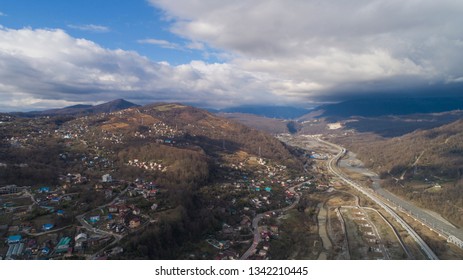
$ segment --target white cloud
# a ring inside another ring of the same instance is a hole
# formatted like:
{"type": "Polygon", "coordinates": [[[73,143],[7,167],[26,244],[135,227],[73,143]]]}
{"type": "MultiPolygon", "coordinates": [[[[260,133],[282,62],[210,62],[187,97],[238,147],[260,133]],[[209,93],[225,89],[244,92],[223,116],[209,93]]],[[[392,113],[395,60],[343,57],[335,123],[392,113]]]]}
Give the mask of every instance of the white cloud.
{"type": "Polygon", "coordinates": [[[0,16],[8,16],[6,14],[0,11],[0,16]]]}
{"type": "Polygon", "coordinates": [[[0,96],[1,110],[19,110],[55,104],[69,104],[125,98],[140,103],[159,101],[175,101],[207,104],[213,106],[229,106],[244,101],[249,102],[268,101],[280,98],[268,92],[268,86],[271,82],[271,77],[239,69],[230,64],[224,63],[207,64],[201,61],[193,61],[188,64],[173,66],[166,62],[154,62],[134,52],[105,49],[91,41],[73,38],[62,30],[30,29],[12,29],[0,28],[0,96]]]}
{"type": "Polygon", "coordinates": [[[85,31],[98,32],[109,32],[110,30],[110,28],[106,26],[90,24],[82,25],[77,25],[71,24],[67,27],[74,29],[85,31]]]}
{"type": "Polygon", "coordinates": [[[229,54],[229,63],[242,70],[264,72],[274,78],[279,86],[268,90],[282,94],[286,88],[288,97],[305,91],[307,97],[341,91],[346,82],[350,84],[350,91],[357,83],[359,88],[364,88],[371,81],[391,81],[408,79],[425,83],[436,83],[463,76],[463,47],[462,43],[463,33],[463,2],[449,0],[437,1],[427,0],[403,1],[399,0],[353,1],[336,0],[330,1],[309,0],[305,1],[293,0],[282,1],[276,0],[236,1],[204,0],[200,1],[174,0],[149,0],[153,5],[165,11],[167,17],[172,20],[171,31],[189,40],[202,43],[229,54]]]}
{"type": "Polygon", "coordinates": [[[145,44],[150,44],[159,46],[163,48],[172,49],[177,49],[181,50],[182,48],[179,44],[167,41],[168,40],[154,39],[144,39],[142,40],[138,40],[138,43],[145,44]]]}
{"type": "MultiPolygon", "coordinates": [[[[154,44],[166,48],[203,50],[206,55],[219,57],[223,63],[207,63],[200,61],[175,66],[165,62],[155,62],[134,52],[106,49],[90,41],[71,37],[64,30],[26,29],[13,30],[0,27],[0,103],[4,106],[29,106],[34,103],[47,104],[54,99],[64,102],[102,101],[118,98],[126,98],[135,102],[170,101],[201,103],[216,106],[225,106],[249,103],[302,103],[307,100],[321,100],[327,96],[356,92],[383,92],[429,85],[449,84],[458,85],[463,77],[463,16],[463,2],[448,0],[435,1],[423,0],[403,1],[399,0],[353,1],[245,0],[228,1],[222,0],[149,0],[152,4],[164,10],[172,31],[189,43],[179,44],[157,38],[144,39],[138,42],[154,44]]],[[[86,30],[98,30],[98,26],[88,25],[86,30]]]]}

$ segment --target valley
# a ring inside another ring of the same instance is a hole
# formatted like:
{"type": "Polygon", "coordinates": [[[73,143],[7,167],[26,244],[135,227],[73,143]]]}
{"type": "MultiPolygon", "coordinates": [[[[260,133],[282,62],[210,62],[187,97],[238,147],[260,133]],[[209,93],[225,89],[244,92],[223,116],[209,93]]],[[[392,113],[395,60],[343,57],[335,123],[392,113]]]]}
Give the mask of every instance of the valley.
{"type": "MultiPolygon", "coordinates": [[[[353,195],[355,203],[345,201],[329,209],[336,210],[341,229],[345,236],[340,238],[331,238],[331,240],[341,240],[338,246],[346,248],[353,245],[349,243],[347,236],[351,236],[350,242],[356,243],[355,249],[362,245],[357,242],[360,236],[370,236],[368,240],[373,241],[376,246],[372,249],[377,252],[382,252],[384,258],[390,258],[390,254],[385,248],[385,244],[395,244],[396,249],[402,247],[402,251],[397,252],[403,257],[412,258],[419,258],[438,259],[437,252],[445,258],[461,254],[462,245],[461,241],[462,231],[452,225],[437,214],[417,207],[381,189],[378,180],[372,183],[371,179],[365,180],[365,174],[372,175],[367,169],[357,167],[353,168],[345,162],[344,157],[346,153],[345,149],[314,136],[303,135],[295,137],[283,134],[280,139],[298,146],[313,149],[312,145],[319,146],[316,142],[326,145],[326,149],[332,152],[333,148],[340,150],[336,155],[331,156],[327,162],[326,171],[335,176],[331,182],[334,191],[340,192],[339,185],[354,188],[341,191],[353,195]],[[377,226],[371,222],[370,215],[365,215],[367,210],[376,213],[376,223],[382,219],[385,224],[378,227],[392,229],[387,239],[381,238],[378,234],[377,226]],[[345,233],[347,228],[352,228],[352,225],[348,226],[354,220],[367,221],[360,224],[363,230],[353,233],[345,233]],[[427,243],[435,244],[449,241],[452,244],[430,248],[427,243]],[[427,234],[424,241],[421,237],[423,230],[431,230],[434,234],[427,234]],[[405,216],[411,217],[421,223],[410,223],[405,216]],[[359,196],[364,196],[363,200],[364,206],[359,205],[359,196]],[[356,211],[353,219],[352,215],[352,209],[356,211]],[[346,214],[347,218],[342,218],[342,212],[346,214]],[[419,229],[420,234],[416,233],[419,229]],[[407,240],[404,244],[403,240],[407,240]]],[[[356,259],[365,255],[357,253],[356,259]]],[[[372,250],[370,245],[367,250],[372,250]]],[[[336,233],[339,235],[339,228],[336,233]]],[[[327,226],[324,222],[322,226],[327,226]]]]}
{"type": "MultiPolygon", "coordinates": [[[[382,136],[374,129],[366,133],[350,125],[358,120],[303,117],[298,120],[281,120],[235,113],[212,113],[182,104],[161,103],[139,106],[119,100],[105,105],[81,106],[28,116],[11,114],[1,114],[0,169],[0,236],[5,242],[0,245],[0,255],[8,259],[323,259],[463,259],[461,222],[458,213],[462,207],[459,180],[460,121],[391,138],[382,136]],[[447,199],[446,207],[435,207],[447,199]]],[[[459,112],[438,114],[450,122],[459,112]]],[[[424,118],[419,115],[407,118],[424,118]]]]}
{"type": "MultiPolygon", "coordinates": [[[[0,234],[5,241],[0,247],[0,255],[6,258],[21,259],[178,259],[237,259],[243,254],[253,236],[252,218],[275,209],[280,209],[275,216],[284,214],[285,207],[298,204],[292,187],[309,179],[302,171],[303,162],[281,143],[269,135],[217,117],[204,111],[178,104],[157,104],[148,106],[124,109],[108,113],[87,114],[83,116],[44,116],[29,118],[5,116],[0,128],[2,133],[1,182],[0,234]]],[[[275,222],[265,230],[266,238],[277,238],[279,230],[275,222]]],[[[252,257],[268,258],[268,247],[259,254],[252,257]]]]}

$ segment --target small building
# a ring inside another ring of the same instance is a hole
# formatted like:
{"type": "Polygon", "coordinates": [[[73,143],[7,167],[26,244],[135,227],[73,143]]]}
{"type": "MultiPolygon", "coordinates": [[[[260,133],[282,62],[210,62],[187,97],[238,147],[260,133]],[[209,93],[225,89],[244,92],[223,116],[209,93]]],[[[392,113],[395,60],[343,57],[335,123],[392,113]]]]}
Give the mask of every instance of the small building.
{"type": "Polygon", "coordinates": [[[7,185],[9,186],[1,187],[0,190],[0,194],[10,194],[19,192],[23,189],[15,185],[7,185]]]}
{"type": "Polygon", "coordinates": [[[87,234],[82,232],[75,236],[74,241],[75,239],[75,244],[74,248],[76,251],[80,251],[85,248],[88,238],[87,234]]]}
{"type": "Polygon", "coordinates": [[[140,215],[141,211],[139,208],[133,207],[132,212],[132,214],[136,215],[140,215]]]}
{"type": "Polygon", "coordinates": [[[108,211],[111,213],[117,213],[119,210],[117,205],[111,205],[108,207],[108,211]]]}
{"type": "Polygon", "coordinates": [[[91,216],[89,219],[89,220],[91,223],[95,223],[99,221],[100,221],[100,216],[98,215],[96,216],[91,216]]]}
{"type": "Polygon", "coordinates": [[[22,236],[20,235],[13,235],[8,237],[8,241],[7,241],[9,245],[14,244],[20,243],[22,239],[22,236]]]}
{"type": "Polygon", "coordinates": [[[24,249],[24,243],[15,243],[17,244],[12,244],[10,245],[6,255],[6,259],[10,259],[13,257],[21,256],[24,249]]]}
{"type": "Polygon", "coordinates": [[[54,225],[52,224],[45,224],[42,226],[42,230],[46,231],[50,230],[54,228],[54,225]]]}
{"type": "Polygon", "coordinates": [[[129,222],[129,227],[132,229],[136,228],[140,226],[141,222],[140,218],[136,217],[132,218],[129,222]]]}
{"type": "Polygon", "coordinates": [[[109,174],[104,174],[102,177],[102,182],[112,182],[113,180],[111,175],[109,174]]]}
{"type": "Polygon", "coordinates": [[[40,187],[38,191],[40,193],[48,193],[50,192],[50,188],[48,187],[43,186],[45,187],[40,187]]]}
{"type": "Polygon", "coordinates": [[[143,194],[144,198],[150,198],[155,197],[157,193],[157,189],[151,189],[153,190],[148,190],[143,192],[143,194]]]}
{"type": "Polygon", "coordinates": [[[279,227],[275,225],[271,225],[270,228],[270,229],[273,235],[274,234],[279,234],[279,227]]]}
{"type": "Polygon", "coordinates": [[[69,248],[69,244],[71,240],[71,238],[67,237],[63,237],[59,242],[56,247],[55,250],[56,253],[63,253],[67,252],[69,248]]]}
{"type": "Polygon", "coordinates": [[[75,242],[83,242],[87,241],[88,237],[88,235],[86,233],[82,232],[75,236],[75,242]]]}
{"type": "Polygon", "coordinates": [[[48,255],[50,252],[50,248],[46,247],[44,247],[41,251],[42,254],[44,255],[48,255]]]}
{"type": "Polygon", "coordinates": [[[8,227],[8,232],[12,233],[14,232],[18,232],[20,231],[19,226],[16,225],[8,227]]]}
{"type": "Polygon", "coordinates": [[[262,257],[266,257],[267,255],[267,251],[263,249],[259,250],[258,256],[262,257]]]}

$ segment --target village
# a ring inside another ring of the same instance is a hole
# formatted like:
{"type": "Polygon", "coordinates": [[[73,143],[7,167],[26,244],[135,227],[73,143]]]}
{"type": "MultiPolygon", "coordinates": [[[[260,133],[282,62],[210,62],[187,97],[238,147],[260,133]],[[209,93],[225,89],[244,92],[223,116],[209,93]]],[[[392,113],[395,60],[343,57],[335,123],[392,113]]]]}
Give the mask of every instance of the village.
{"type": "MultiPolygon", "coordinates": [[[[52,124],[58,121],[46,117],[29,120],[6,138],[10,146],[23,150],[46,141],[58,143],[59,149],[48,153],[56,153],[56,177],[52,177],[49,184],[12,184],[0,186],[0,257],[4,259],[102,259],[115,258],[124,253],[123,241],[128,237],[152,227],[156,227],[166,214],[176,210],[177,205],[170,198],[170,189],[157,182],[157,178],[178,168],[178,163],[160,156],[156,158],[129,153],[125,156],[118,156],[113,148],[137,141],[153,143],[162,147],[186,148],[193,147],[182,130],[145,115],[134,121],[144,128],[122,133],[119,129],[127,127],[121,120],[127,119],[136,109],[119,112],[80,117],[57,128],[52,124]],[[90,123],[99,123],[98,127],[91,127],[90,123]],[[43,126],[44,122],[51,125],[43,126]]],[[[271,241],[279,238],[281,231],[279,219],[284,213],[276,210],[285,208],[295,203],[297,194],[289,189],[299,185],[297,191],[316,190],[321,183],[314,179],[296,172],[277,162],[240,151],[236,153],[222,152],[211,164],[216,166],[213,183],[197,190],[209,210],[218,214],[222,224],[221,228],[204,236],[198,247],[184,256],[193,258],[234,259],[239,258],[252,242],[256,228],[252,220],[259,214],[265,214],[258,228],[261,241],[250,258],[261,259],[271,258],[271,241]]],[[[20,170],[29,168],[30,163],[26,160],[17,166],[20,170]]],[[[308,159],[324,159],[326,155],[313,153],[308,159]]],[[[0,168],[10,168],[9,163],[0,168]]],[[[13,122],[10,126],[18,126],[13,122]]]]}
{"type": "MultiPolygon", "coordinates": [[[[58,176],[59,185],[51,186],[24,186],[8,185],[0,188],[0,217],[0,235],[4,241],[0,245],[0,256],[5,259],[82,259],[113,258],[124,251],[117,243],[126,236],[158,221],[163,211],[172,207],[162,200],[167,190],[152,181],[137,180],[130,182],[120,178],[114,179],[117,175],[108,173],[104,174],[95,183],[95,178],[79,173],[68,173],[58,176]]],[[[252,219],[259,213],[283,207],[292,203],[294,194],[285,190],[297,183],[307,181],[306,176],[291,180],[285,166],[265,162],[262,158],[249,157],[240,162],[233,160],[220,166],[227,171],[221,184],[208,189],[204,196],[210,196],[210,207],[216,207],[224,213],[223,229],[204,239],[205,243],[216,251],[212,257],[222,259],[236,259],[253,238],[252,219]]],[[[100,173],[114,170],[113,162],[101,153],[97,154],[78,155],[77,162],[90,169],[100,173]]],[[[264,243],[254,258],[267,258],[270,238],[278,238],[279,226],[269,224],[262,227],[261,232],[264,243]]],[[[134,158],[123,164],[144,170],[164,172],[169,168],[161,160],[146,162],[134,158]]],[[[70,141],[79,137],[78,133],[55,131],[63,140],[70,141]]],[[[62,153],[59,158],[66,161],[74,157],[68,153],[62,153]]],[[[86,128],[75,128],[83,132],[86,128]]],[[[103,152],[103,147],[98,148],[103,152]]]]}
{"type": "MultiPolygon", "coordinates": [[[[122,248],[114,245],[125,236],[156,222],[163,209],[168,209],[169,205],[163,205],[162,193],[166,191],[152,182],[144,182],[140,180],[133,182],[115,181],[110,174],[104,174],[99,182],[94,184],[93,191],[97,197],[101,195],[103,204],[88,210],[79,193],[75,191],[77,186],[88,183],[88,179],[79,174],[69,174],[60,178],[64,185],[57,187],[42,186],[32,187],[5,186],[0,189],[1,215],[0,233],[5,242],[0,245],[0,257],[7,259],[50,259],[73,258],[106,258],[116,256],[117,252],[122,252],[122,248]],[[10,216],[11,222],[5,223],[10,216]]],[[[289,192],[284,192],[285,186],[292,186],[292,180],[278,176],[279,170],[284,170],[283,165],[271,168],[262,164],[263,170],[267,170],[259,180],[248,178],[239,166],[229,166],[236,170],[232,175],[239,175],[241,179],[215,188],[214,196],[232,196],[230,207],[221,211],[231,213],[228,223],[223,222],[223,229],[205,241],[217,250],[216,258],[236,258],[239,254],[239,249],[252,238],[252,218],[258,213],[278,208],[291,203],[295,195],[289,192]]],[[[261,229],[262,239],[267,241],[278,236],[278,225],[269,225],[261,229]]],[[[263,243],[263,247],[256,256],[265,258],[270,244],[263,243]]],[[[297,182],[303,181],[308,178],[300,177],[297,182]]],[[[265,218],[271,218],[268,214],[265,218]]]]}

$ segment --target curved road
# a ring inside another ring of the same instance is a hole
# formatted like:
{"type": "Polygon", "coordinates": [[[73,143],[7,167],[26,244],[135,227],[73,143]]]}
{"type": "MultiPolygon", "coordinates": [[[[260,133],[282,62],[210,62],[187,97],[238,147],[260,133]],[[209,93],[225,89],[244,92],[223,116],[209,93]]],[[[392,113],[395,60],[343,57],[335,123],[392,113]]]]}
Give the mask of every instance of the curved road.
{"type": "Polygon", "coordinates": [[[249,249],[242,255],[240,259],[243,260],[247,259],[256,249],[260,241],[260,233],[258,227],[258,225],[260,221],[264,216],[266,214],[273,212],[280,211],[284,212],[289,210],[293,208],[298,204],[300,199],[300,195],[296,192],[294,190],[295,188],[304,184],[305,182],[302,183],[297,185],[290,188],[288,189],[292,192],[295,193],[295,201],[290,205],[284,208],[279,209],[275,210],[271,210],[257,215],[254,218],[252,222],[252,227],[254,230],[254,235],[253,242],[249,249]]]}
{"type": "Polygon", "coordinates": [[[382,201],[373,194],[362,187],[358,184],[352,181],[344,174],[339,169],[337,165],[339,161],[346,153],[346,149],[342,147],[332,143],[323,140],[319,138],[315,138],[320,142],[335,148],[339,150],[339,153],[328,161],[328,170],[333,174],[339,177],[343,181],[352,187],[366,196],[374,202],[381,207],[395,219],[408,233],[417,243],[426,255],[428,259],[437,260],[438,258],[432,250],[412,228],[388,205],[382,201]]]}

